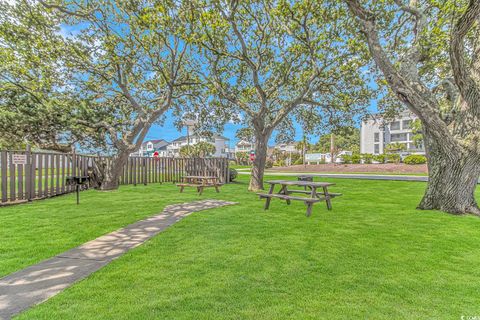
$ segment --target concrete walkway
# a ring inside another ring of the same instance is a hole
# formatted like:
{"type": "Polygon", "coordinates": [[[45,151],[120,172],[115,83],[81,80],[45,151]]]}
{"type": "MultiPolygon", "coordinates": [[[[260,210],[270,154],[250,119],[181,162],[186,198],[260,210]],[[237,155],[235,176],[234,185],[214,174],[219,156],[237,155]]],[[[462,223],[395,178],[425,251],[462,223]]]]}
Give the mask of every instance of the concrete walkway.
{"type": "Polygon", "coordinates": [[[234,204],[233,202],[214,200],[206,200],[167,206],[162,213],[157,215],[137,222],[109,234],[103,236],[37,264],[29,267],[0,279],[0,319],[9,319],[16,314],[55,295],[71,285],[93,273],[128,251],[138,246],[181,219],[194,212],[234,204]]]}

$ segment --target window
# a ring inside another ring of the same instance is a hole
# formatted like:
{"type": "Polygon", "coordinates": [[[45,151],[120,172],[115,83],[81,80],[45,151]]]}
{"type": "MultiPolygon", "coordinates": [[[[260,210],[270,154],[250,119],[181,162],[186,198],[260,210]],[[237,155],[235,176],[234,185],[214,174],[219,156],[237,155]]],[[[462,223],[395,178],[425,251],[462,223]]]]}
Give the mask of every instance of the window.
{"type": "Polygon", "coordinates": [[[379,148],[379,144],[375,144],[374,147],[374,152],[375,154],[379,154],[380,153],[379,148]]]}
{"type": "Polygon", "coordinates": [[[410,126],[412,121],[410,120],[403,120],[402,124],[402,128],[403,130],[410,129],[410,126]]]}
{"type": "Polygon", "coordinates": [[[379,132],[375,132],[374,135],[374,142],[379,142],[380,138],[379,136],[379,132]]]}
{"type": "Polygon", "coordinates": [[[392,122],[390,125],[390,130],[400,130],[400,122],[398,121],[394,121],[396,122],[392,122]]]}
{"type": "Polygon", "coordinates": [[[407,141],[407,133],[400,133],[398,134],[391,134],[391,142],[407,141]]]}

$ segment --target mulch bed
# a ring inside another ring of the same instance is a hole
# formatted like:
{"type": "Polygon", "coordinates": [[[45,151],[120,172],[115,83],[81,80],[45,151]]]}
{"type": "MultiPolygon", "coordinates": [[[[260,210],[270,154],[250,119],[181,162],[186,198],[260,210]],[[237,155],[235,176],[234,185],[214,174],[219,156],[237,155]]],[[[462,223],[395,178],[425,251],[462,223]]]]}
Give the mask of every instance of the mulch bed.
{"type": "Polygon", "coordinates": [[[426,164],[420,165],[407,165],[402,163],[398,164],[389,163],[387,164],[330,164],[308,165],[304,166],[302,165],[298,165],[286,167],[275,167],[267,170],[269,171],[278,172],[307,172],[352,173],[424,173],[428,173],[427,166],[426,164]]]}

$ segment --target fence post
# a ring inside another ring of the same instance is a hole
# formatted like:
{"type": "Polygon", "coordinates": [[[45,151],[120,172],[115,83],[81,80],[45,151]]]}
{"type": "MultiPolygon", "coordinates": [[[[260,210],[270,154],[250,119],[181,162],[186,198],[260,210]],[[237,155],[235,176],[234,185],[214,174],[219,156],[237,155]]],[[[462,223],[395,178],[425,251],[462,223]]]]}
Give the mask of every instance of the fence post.
{"type": "Polygon", "coordinates": [[[148,168],[147,164],[148,158],[143,158],[143,178],[144,184],[146,187],[147,183],[147,172],[148,168]]]}
{"type": "Polygon", "coordinates": [[[7,152],[5,151],[1,151],[0,161],[1,171],[1,177],[2,185],[1,183],[2,191],[2,202],[6,202],[8,201],[7,188],[8,181],[7,176],[8,178],[7,169],[8,163],[7,152]]]}
{"type": "Polygon", "coordinates": [[[31,148],[29,144],[27,144],[26,149],[26,154],[25,152],[26,157],[25,176],[25,197],[27,201],[31,201],[32,199],[32,187],[34,184],[32,172],[33,170],[32,165],[31,152],[31,148]]]}

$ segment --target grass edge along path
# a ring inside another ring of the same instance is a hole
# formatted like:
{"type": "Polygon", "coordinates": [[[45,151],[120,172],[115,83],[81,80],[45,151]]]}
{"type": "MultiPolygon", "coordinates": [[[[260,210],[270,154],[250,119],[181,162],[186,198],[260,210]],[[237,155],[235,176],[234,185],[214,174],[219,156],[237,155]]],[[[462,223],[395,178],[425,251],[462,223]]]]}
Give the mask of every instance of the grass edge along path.
{"type": "Polygon", "coordinates": [[[203,200],[187,203],[167,206],[160,214],[140,221],[86,243],[79,247],[72,249],[57,256],[0,279],[0,319],[10,317],[34,305],[42,302],[57,294],[74,283],[87,277],[92,273],[98,270],[130,250],[144,243],[173,224],[194,212],[235,204],[231,202],[214,200],[203,200]]]}

